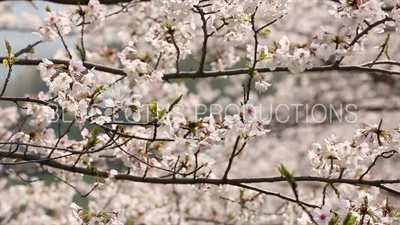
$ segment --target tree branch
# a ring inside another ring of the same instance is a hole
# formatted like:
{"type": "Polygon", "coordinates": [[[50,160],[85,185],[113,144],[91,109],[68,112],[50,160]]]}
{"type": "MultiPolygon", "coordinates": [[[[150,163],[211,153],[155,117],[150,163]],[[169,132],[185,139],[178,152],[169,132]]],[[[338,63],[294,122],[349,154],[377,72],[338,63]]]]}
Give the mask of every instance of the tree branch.
{"type": "MultiPolygon", "coordinates": [[[[164,74],[163,80],[179,79],[192,78],[190,79],[201,78],[231,76],[240,75],[249,73],[249,69],[243,69],[235,69],[220,71],[207,71],[201,74],[197,72],[190,72],[168,73],[164,74]]],[[[313,72],[336,71],[344,71],[348,72],[352,71],[354,72],[379,73],[387,75],[400,75],[400,71],[395,71],[376,68],[370,68],[362,66],[334,66],[330,65],[328,66],[322,66],[314,67],[310,69],[306,69],[305,72],[313,72]]],[[[126,73],[121,69],[109,67],[87,62],[83,62],[83,65],[89,69],[94,68],[99,71],[113,74],[118,75],[126,76],[126,73]]],[[[43,61],[39,59],[20,59],[12,65],[36,66],[43,61]]],[[[289,69],[286,67],[280,67],[273,71],[268,68],[256,68],[257,71],[261,73],[270,72],[289,72],[289,69]]],[[[48,59],[56,64],[61,64],[68,65],[69,61],[65,60],[55,59],[48,59]]],[[[0,61],[7,58],[5,57],[0,57],[0,61]]]]}
{"type": "Polygon", "coordinates": [[[40,104],[51,107],[53,109],[57,109],[59,108],[57,104],[54,103],[54,104],[43,100],[31,98],[29,97],[0,97],[0,101],[8,101],[16,103],[17,105],[21,107],[19,103],[17,102],[27,102],[40,104]]]}
{"type": "MultiPolygon", "coordinates": [[[[113,179],[120,180],[125,180],[142,183],[165,184],[203,184],[224,185],[224,184],[237,186],[241,184],[259,183],[263,183],[286,182],[286,178],[280,176],[278,177],[241,178],[222,180],[224,179],[195,178],[197,179],[189,178],[166,178],[146,177],[123,174],[116,174],[113,179]]],[[[37,163],[70,172],[100,177],[109,177],[109,173],[105,171],[101,171],[79,167],[71,167],[71,165],[63,164],[53,160],[41,157],[35,154],[26,154],[19,152],[12,153],[5,150],[0,150],[0,157],[4,157],[29,161],[35,160],[37,163]]],[[[293,177],[298,182],[307,182],[334,183],[342,183],[356,186],[363,185],[373,186],[379,188],[383,187],[384,190],[396,195],[400,195],[399,191],[385,187],[383,184],[400,184],[400,179],[384,180],[370,180],[348,179],[318,177],[306,176],[293,177]]]]}

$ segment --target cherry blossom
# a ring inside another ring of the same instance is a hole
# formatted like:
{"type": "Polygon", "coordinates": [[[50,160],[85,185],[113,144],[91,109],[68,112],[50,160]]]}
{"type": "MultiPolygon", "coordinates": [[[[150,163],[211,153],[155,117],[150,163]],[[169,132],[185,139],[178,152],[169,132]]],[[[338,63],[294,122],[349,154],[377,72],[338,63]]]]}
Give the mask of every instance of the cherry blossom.
{"type": "Polygon", "coordinates": [[[2,29],[31,29],[43,41],[18,51],[11,39],[12,52],[6,41],[7,52],[16,54],[2,57],[7,72],[3,91],[13,89],[8,81],[16,66],[33,64],[46,86],[43,92],[13,97],[1,93],[0,100],[12,103],[12,107],[0,108],[0,188],[5,204],[0,204],[0,219],[7,224],[204,224],[343,224],[348,223],[373,224],[395,224],[399,219],[396,161],[400,150],[400,132],[398,116],[398,47],[399,4],[381,0],[339,1],[294,1],[290,0],[248,1],[231,0],[225,1],[174,0],[136,1],[105,5],[97,0],[90,0],[86,6],[79,4],[63,5],[57,13],[46,7],[45,19],[31,13],[19,16],[17,7],[6,1],[0,5],[2,29]],[[31,49],[45,41],[57,41],[60,47],[54,50],[54,57],[45,58],[31,49]],[[51,177],[51,181],[36,179],[44,174],[51,177]],[[362,120],[367,122],[360,127],[356,125],[362,120]],[[21,18],[29,18],[19,25],[21,18]]]}
{"type": "Polygon", "coordinates": [[[54,41],[55,38],[61,35],[61,36],[66,35],[71,32],[71,24],[70,20],[67,15],[63,12],[58,12],[58,13],[50,11],[47,11],[47,16],[44,20],[44,25],[40,27],[39,27],[38,31],[33,33],[39,36],[45,41],[54,41]]]}

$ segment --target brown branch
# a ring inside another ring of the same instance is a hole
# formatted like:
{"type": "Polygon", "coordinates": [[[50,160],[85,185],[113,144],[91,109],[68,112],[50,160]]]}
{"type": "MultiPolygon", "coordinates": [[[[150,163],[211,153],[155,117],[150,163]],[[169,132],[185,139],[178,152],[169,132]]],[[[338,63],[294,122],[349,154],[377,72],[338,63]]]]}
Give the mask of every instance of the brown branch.
{"type": "Polygon", "coordinates": [[[4,85],[1,91],[0,96],[1,97],[3,96],[6,90],[8,84],[10,80],[11,75],[13,67],[13,63],[8,60],[8,65],[9,63],[8,68],[9,68],[8,71],[5,81],[4,85]]]}
{"type": "Polygon", "coordinates": [[[35,103],[43,105],[48,106],[53,109],[58,109],[59,107],[57,104],[48,102],[43,100],[31,98],[29,97],[0,97],[0,101],[8,101],[16,103],[18,105],[20,104],[17,102],[26,102],[35,103]]]}
{"type": "Polygon", "coordinates": [[[23,54],[24,53],[28,53],[36,46],[41,43],[42,43],[42,40],[38,41],[32,44],[30,44],[26,47],[22,49],[13,55],[16,57],[17,57],[23,54]]]}
{"type": "Polygon", "coordinates": [[[193,12],[195,12],[199,14],[202,21],[202,26],[201,26],[203,33],[204,39],[203,37],[202,50],[200,64],[197,72],[200,74],[204,72],[204,69],[207,52],[207,46],[208,40],[210,36],[207,31],[207,20],[205,17],[206,14],[200,6],[196,6],[194,7],[198,10],[193,12]]]}
{"type": "MultiPolygon", "coordinates": [[[[249,69],[241,68],[243,69],[235,69],[220,71],[207,71],[201,74],[194,72],[165,73],[163,79],[166,80],[175,79],[179,79],[192,78],[190,79],[201,78],[216,77],[240,75],[249,73],[249,69]]],[[[327,66],[320,66],[314,67],[310,69],[306,69],[305,72],[314,72],[337,71],[344,71],[348,72],[352,71],[357,72],[364,72],[369,73],[373,72],[378,73],[389,75],[400,75],[400,71],[395,71],[376,68],[370,68],[362,66],[354,66],[348,65],[338,66],[340,65],[334,66],[331,65],[327,66]]],[[[121,69],[109,67],[87,62],[83,62],[83,65],[89,69],[94,68],[99,71],[113,74],[118,75],[126,76],[126,73],[121,69]]],[[[30,66],[36,66],[43,61],[39,59],[20,59],[12,65],[16,66],[17,65],[30,66]]],[[[268,68],[256,68],[257,71],[261,73],[270,72],[289,72],[289,69],[286,67],[280,67],[273,71],[268,68]]],[[[56,64],[61,64],[68,65],[70,61],[66,60],[54,59],[48,59],[56,64]]],[[[0,61],[7,58],[5,57],[0,57],[0,61]]]]}
{"type": "Polygon", "coordinates": [[[230,157],[229,160],[228,164],[223,177],[222,179],[225,180],[229,179],[228,178],[228,174],[231,168],[235,155],[238,145],[240,138],[240,137],[239,135],[236,139],[236,141],[234,146],[230,157]]]}
{"type": "MultiPolygon", "coordinates": [[[[165,184],[205,184],[222,185],[224,184],[237,186],[241,184],[259,183],[263,183],[286,182],[286,178],[280,176],[278,177],[241,178],[222,180],[224,179],[195,178],[197,179],[189,178],[164,178],[148,177],[144,178],[141,176],[136,176],[124,174],[118,174],[113,177],[117,180],[125,180],[142,183],[165,184]]],[[[106,177],[110,175],[105,171],[97,171],[90,169],[79,167],[71,167],[71,165],[63,164],[53,160],[44,158],[34,154],[24,154],[20,152],[11,153],[5,150],[0,150],[0,157],[30,161],[35,160],[37,163],[70,172],[93,176],[106,177]]],[[[328,178],[322,177],[302,176],[298,176],[293,178],[298,182],[309,182],[332,183],[338,183],[347,184],[355,186],[364,185],[372,186],[380,188],[385,184],[400,184],[400,179],[384,180],[370,180],[348,179],[328,178]]],[[[391,193],[399,195],[398,190],[386,189],[391,193]]]]}
{"type": "Polygon", "coordinates": [[[366,66],[366,67],[377,65],[393,65],[400,66],[400,62],[398,62],[390,60],[382,60],[378,61],[373,61],[362,64],[362,66],[366,66]]]}
{"type": "Polygon", "coordinates": [[[270,195],[275,196],[288,201],[291,202],[304,205],[305,206],[313,208],[320,208],[319,206],[301,201],[301,200],[291,198],[282,194],[278,192],[273,192],[264,190],[260,188],[248,185],[242,184],[238,184],[234,186],[236,186],[252,190],[257,192],[262,193],[266,195],[270,195]]]}

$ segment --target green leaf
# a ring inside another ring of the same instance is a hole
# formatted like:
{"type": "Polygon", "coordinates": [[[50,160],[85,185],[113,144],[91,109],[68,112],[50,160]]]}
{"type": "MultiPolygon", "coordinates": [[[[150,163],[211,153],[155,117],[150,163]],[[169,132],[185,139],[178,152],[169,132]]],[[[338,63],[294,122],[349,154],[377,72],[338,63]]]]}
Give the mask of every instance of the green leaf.
{"type": "Polygon", "coordinates": [[[380,131],[382,124],[383,121],[381,117],[378,127],[378,131],[379,129],[380,131]]]}
{"type": "Polygon", "coordinates": [[[127,224],[128,225],[135,225],[135,221],[134,218],[129,218],[127,224]]]}
{"type": "Polygon", "coordinates": [[[365,196],[364,199],[364,206],[367,207],[368,207],[368,197],[365,196]]]}
{"type": "Polygon", "coordinates": [[[387,58],[388,59],[390,60],[389,53],[389,51],[388,46],[386,46],[383,51],[383,52],[387,58]]]}
{"type": "Polygon", "coordinates": [[[151,58],[152,54],[151,52],[147,51],[145,53],[144,60],[146,61],[151,58]]]}
{"type": "Polygon", "coordinates": [[[87,167],[85,168],[92,169],[92,165],[91,164],[88,160],[84,159],[82,159],[82,163],[87,167]]]}
{"type": "Polygon", "coordinates": [[[93,91],[93,96],[97,96],[95,95],[99,94],[104,91],[107,90],[105,86],[106,85],[102,85],[95,89],[94,93],[93,91]]]}
{"type": "Polygon", "coordinates": [[[356,224],[357,220],[357,217],[351,217],[351,219],[349,220],[347,225],[352,225],[356,224]]]}
{"type": "Polygon", "coordinates": [[[5,43],[8,56],[10,58],[12,53],[11,46],[8,40],[4,39],[5,43]]]}
{"type": "Polygon", "coordinates": [[[179,103],[183,95],[184,94],[181,95],[172,103],[168,109],[168,112],[171,112],[174,106],[179,103]]]}
{"type": "Polygon", "coordinates": [[[91,137],[89,138],[86,148],[88,148],[88,149],[94,146],[99,143],[100,143],[100,140],[97,138],[99,133],[100,126],[97,125],[94,127],[93,128],[90,133],[91,133],[91,137]]]}
{"type": "Polygon", "coordinates": [[[167,30],[171,30],[172,28],[172,24],[168,23],[165,23],[164,25],[167,30]]]}
{"type": "Polygon", "coordinates": [[[97,183],[101,183],[102,184],[106,183],[105,179],[103,177],[97,176],[96,175],[96,179],[95,179],[97,183]]]}
{"type": "Polygon", "coordinates": [[[246,23],[251,21],[252,17],[252,15],[250,14],[248,15],[244,18],[242,19],[242,23],[246,23]]]}
{"type": "Polygon", "coordinates": [[[83,59],[84,53],[81,47],[77,44],[75,44],[75,47],[78,52],[79,52],[83,59]]]}
{"type": "Polygon", "coordinates": [[[389,53],[389,47],[388,43],[390,39],[390,33],[388,33],[386,37],[385,41],[383,45],[384,47],[383,52],[388,59],[390,60],[389,53]]]}
{"type": "Polygon", "coordinates": [[[4,68],[7,68],[8,66],[8,59],[3,59],[3,64],[4,68]]]}
{"type": "Polygon", "coordinates": [[[146,144],[146,150],[148,150],[148,149],[152,143],[151,141],[147,141],[146,144]]]}
{"type": "Polygon", "coordinates": [[[351,213],[348,213],[346,216],[346,217],[343,222],[343,225],[354,225],[357,221],[357,217],[353,217],[352,218],[351,213]]]}
{"type": "Polygon", "coordinates": [[[51,12],[51,10],[49,6],[47,5],[45,9],[47,12],[51,12]]]}
{"type": "Polygon", "coordinates": [[[16,158],[12,161],[15,162],[21,162],[23,160],[20,158],[16,158]]]}
{"type": "Polygon", "coordinates": [[[151,113],[153,118],[157,118],[157,103],[150,103],[149,105],[148,103],[148,108],[150,112],[151,113]]]}
{"type": "Polygon", "coordinates": [[[18,61],[20,60],[16,57],[12,56],[11,59],[11,63],[14,64],[18,61]]]}
{"type": "Polygon", "coordinates": [[[243,188],[239,189],[239,198],[242,199],[244,195],[245,189],[241,189],[243,188]]]}
{"type": "Polygon", "coordinates": [[[385,44],[387,44],[388,43],[390,39],[390,35],[392,34],[388,33],[385,39],[385,44]]]}
{"type": "Polygon", "coordinates": [[[162,109],[158,111],[158,114],[156,118],[159,119],[161,118],[166,114],[167,110],[166,109],[162,109]]]}
{"type": "Polygon", "coordinates": [[[117,126],[117,131],[120,133],[124,133],[124,125],[120,124],[118,125],[117,126]]]}
{"type": "Polygon", "coordinates": [[[134,105],[130,105],[129,108],[133,111],[131,112],[136,112],[138,110],[138,106],[134,105]]]}
{"type": "Polygon", "coordinates": [[[262,61],[270,58],[265,52],[263,48],[260,53],[259,60],[262,61]]]}
{"type": "Polygon", "coordinates": [[[281,174],[281,175],[285,177],[289,184],[291,184],[292,187],[296,187],[295,181],[293,175],[287,170],[283,164],[281,164],[281,165],[282,166],[278,167],[278,169],[281,174]]]}
{"type": "Polygon", "coordinates": [[[93,137],[97,137],[99,133],[100,126],[96,125],[96,127],[95,125],[91,131],[91,136],[93,137]]]}
{"type": "Polygon", "coordinates": [[[329,221],[328,225],[336,225],[338,223],[339,217],[337,215],[333,215],[332,219],[329,221]]]}
{"type": "Polygon", "coordinates": [[[264,29],[260,31],[259,34],[264,35],[268,35],[272,32],[268,29],[264,29]]]}
{"type": "Polygon", "coordinates": [[[278,49],[280,46],[280,44],[276,41],[274,41],[274,45],[275,49],[278,49]]]}

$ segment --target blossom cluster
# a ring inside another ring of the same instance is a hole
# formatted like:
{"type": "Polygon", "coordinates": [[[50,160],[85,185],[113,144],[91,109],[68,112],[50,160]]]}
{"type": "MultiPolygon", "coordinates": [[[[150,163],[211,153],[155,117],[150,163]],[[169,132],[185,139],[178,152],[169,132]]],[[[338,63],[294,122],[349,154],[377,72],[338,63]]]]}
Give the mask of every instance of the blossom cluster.
{"type": "Polygon", "coordinates": [[[142,82],[147,81],[158,83],[162,82],[163,71],[152,69],[148,61],[151,57],[149,51],[142,55],[140,55],[137,48],[138,43],[134,36],[130,42],[129,40],[128,46],[123,49],[122,52],[118,54],[121,62],[124,67],[124,71],[131,80],[138,80],[142,82]]]}
{"type": "Polygon", "coordinates": [[[346,176],[353,176],[360,172],[360,169],[364,169],[364,166],[370,164],[379,156],[391,151],[400,151],[400,146],[399,142],[400,138],[400,127],[392,129],[391,131],[382,129],[376,124],[370,128],[364,124],[365,128],[357,129],[354,137],[352,141],[339,142],[337,135],[333,135],[325,140],[326,144],[326,150],[318,143],[313,144],[313,148],[309,152],[308,157],[312,165],[314,171],[323,176],[337,176],[341,177],[346,176]]]}
{"type": "MultiPolygon", "coordinates": [[[[57,64],[55,60],[43,58],[36,68],[49,90],[36,96],[26,95],[26,103],[20,105],[19,113],[16,107],[0,108],[0,172],[7,171],[11,180],[29,180],[30,185],[9,185],[8,180],[0,179],[0,188],[7,204],[0,204],[0,218],[11,224],[31,223],[88,224],[189,224],[207,222],[223,224],[336,224],[393,224],[399,220],[399,208],[391,202],[397,197],[382,199],[370,187],[358,186],[365,178],[372,179],[369,173],[378,158],[400,151],[400,128],[384,129],[382,123],[358,128],[351,140],[343,141],[335,134],[325,140],[325,147],[316,142],[308,152],[301,151],[319,134],[332,131],[325,127],[307,133],[301,126],[296,132],[270,129],[274,122],[272,118],[263,119],[265,106],[258,106],[258,102],[277,102],[326,98],[329,103],[337,98],[341,101],[352,99],[368,101],[379,94],[379,86],[362,76],[352,79],[338,76],[338,80],[330,80],[319,73],[314,84],[310,77],[292,76],[280,82],[275,76],[261,71],[285,70],[295,74],[304,72],[335,59],[330,68],[337,68],[344,57],[356,56],[356,52],[365,52],[370,40],[363,36],[383,33],[391,21],[399,31],[400,21],[400,3],[396,3],[390,13],[382,9],[381,0],[342,1],[325,15],[333,24],[334,29],[322,26],[300,42],[293,41],[298,37],[279,33],[281,25],[273,26],[275,22],[288,17],[294,0],[245,1],[239,0],[213,1],[185,0],[139,1],[107,7],[96,0],[90,0],[85,11],[79,6],[71,6],[72,13],[47,11],[47,16],[36,34],[46,41],[52,41],[60,36],[68,54],[66,63],[57,64]],[[312,170],[318,174],[314,181],[328,180],[321,194],[311,190],[313,184],[303,186],[285,176],[291,185],[282,186],[281,177],[268,184],[246,185],[248,178],[276,174],[276,162],[286,160],[297,174],[312,170]],[[212,113],[200,118],[191,118],[201,102],[226,104],[234,101],[240,103],[240,110],[218,119],[212,113]],[[212,81],[203,77],[209,68],[216,71],[207,74],[235,73],[240,70],[225,70],[243,63],[246,77],[222,80],[221,90],[211,90],[212,81]],[[75,28],[82,27],[76,51],[65,46],[64,36],[72,33],[74,17],[77,13],[84,20],[75,28]],[[168,82],[170,77],[182,77],[186,73],[202,79],[197,85],[198,94],[193,94],[184,82],[168,82]],[[35,173],[46,172],[59,181],[48,184],[35,178],[35,173]],[[68,117],[72,117],[67,132],[63,133],[53,125],[68,117]],[[339,183],[341,178],[357,182],[350,188],[339,183]],[[20,164],[39,162],[39,166],[31,171],[20,164]],[[89,203],[78,206],[77,195],[89,198],[89,203]],[[361,90],[355,93],[344,92],[337,86],[361,90]],[[198,68],[191,68],[185,63],[191,60],[199,63],[198,68]],[[92,60],[103,63],[102,68],[90,67],[92,60]],[[270,90],[274,93],[265,97],[255,93],[270,90]],[[244,177],[244,182],[228,183],[231,179],[244,177]],[[328,188],[333,188],[334,195],[329,197],[328,188]],[[118,75],[104,73],[108,71],[117,71],[118,75]],[[24,193],[25,199],[13,197],[24,193]],[[244,84],[242,90],[234,81],[244,84]],[[331,183],[330,178],[339,180],[331,183]],[[78,138],[72,138],[76,131],[78,138]],[[65,213],[69,207],[71,214],[65,213]]],[[[390,188],[377,185],[387,191],[397,193],[390,188]]]]}
{"type": "Polygon", "coordinates": [[[380,224],[384,225],[389,224],[395,224],[400,221],[399,217],[395,214],[399,213],[391,204],[388,199],[379,204],[373,204],[372,202],[374,198],[372,195],[364,191],[359,192],[358,200],[350,200],[343,195],[339,196],[339,201],[337,209],[333,209],[328,205],[324,205],[321,209],[317,208],[312,211],[311,215],[313,220],[310,217],[307,213],[303,212],[302,217],[296,220],[298,225],[310,225],[314,224],[313,221],[318,225],[323,225],[332,223],[337,224],[349,224],[353,223],[370,224],[380,224]]]}
{"type": "Polygon", "coordinates": [[[44,19],[43,24],[41,27],[39,27],[38,31],[33,33],[39,36],[44,40],[42,41],[54,41],[57,37],[66,35],[71,32],[72,28],[71,27],[71,22],[67,14],[63,12],[56,12],[48,11],[47,13],[47,17],[44,19]]]}
{"type": "Polygon", "coordinates": [[[253,139],[257,139],[265,137],[270,130],[266,129],[266,125],[268,125],[270,121],[269,119],[262,119],[261,116],[260,107],[254,106],[252,102],[248,102],[242,107],[243,111],[240,115],[236,114],[232,116],[226,116],[224,124],[230,127],[230,132],[234,135],[238,135],[250,140],[253,139]]]}
{"type": "Polygon", "coordinates": [[[91,22],[96,27],[102,26],[105,19],[106,9],[103,5],[102,6],[98,0],[90,0],[88,4],[88,9],[91,22]]]}
{"type": "Polygon", "coordinates": [[[71,215],[72,214],[69,218],[69,222],[73,224],[96,225],[122,225],[124,224],[121,219],[123,216],[123,209],[122,211],[114,212],[100,212],[95,214],[93,213],[84,214],[83,211],[85,210],[74,203],[73,202],[70,206],[70,207],[72,211],[71,215]]]}

